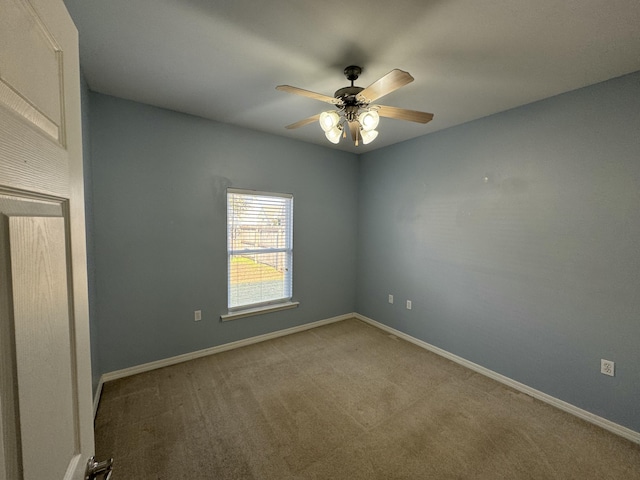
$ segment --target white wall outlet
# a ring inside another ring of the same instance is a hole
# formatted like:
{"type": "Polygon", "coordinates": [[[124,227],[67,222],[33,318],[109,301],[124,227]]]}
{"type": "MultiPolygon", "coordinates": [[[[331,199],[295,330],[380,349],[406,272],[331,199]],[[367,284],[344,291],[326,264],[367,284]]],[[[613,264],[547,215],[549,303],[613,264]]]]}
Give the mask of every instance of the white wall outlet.
{"type": "Polygon", "coordinates": [[[200,310],[195,310],[194,313],[194,321],[200,321],[202,318],[202,311],[200,310]]]}
{"type": "Polygon", "coordinates": [[[411,300],[407,300],[406,303],[406,309],[411,310],[412,308],[412,302],[411,300]]]}
{"type": "Polygon", "coordinates": [[[611,376],[615,376],[615,364],[614,362],[609,360],[601,359],[601,373],[605,375],[611,376]]]}
{"type": "Polygon", "coordinates": [[[388,297],[388,302],[389,304],[393,304],[394,302],[394,296],[391,294],[389,294],[388,297]]]}

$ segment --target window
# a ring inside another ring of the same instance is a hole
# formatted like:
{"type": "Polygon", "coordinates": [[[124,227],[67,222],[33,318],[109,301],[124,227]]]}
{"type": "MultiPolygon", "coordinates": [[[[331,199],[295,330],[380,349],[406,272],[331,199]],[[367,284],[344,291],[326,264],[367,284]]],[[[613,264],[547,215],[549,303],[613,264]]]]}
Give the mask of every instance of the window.
{"type": "Polygon", "coordinates": [[[233,189],[227,189],[227,239],[228,261],[228,304],[229,314],[222,317],[237,317],[246,315],[235,315],[231,312],[246,311],[258,312],[297,305],[292,302],[293,206],[293,196],[288,194],[270,193],[233,189]]]}

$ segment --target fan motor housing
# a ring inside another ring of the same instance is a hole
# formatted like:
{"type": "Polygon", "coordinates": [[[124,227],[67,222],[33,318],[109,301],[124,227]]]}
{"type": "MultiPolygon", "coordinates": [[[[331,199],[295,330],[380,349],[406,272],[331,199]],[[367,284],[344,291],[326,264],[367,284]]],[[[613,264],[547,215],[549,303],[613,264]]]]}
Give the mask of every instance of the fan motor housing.
{"type": "Polygon", "coordinates": [[[340,89],[335,92],[334,96],[339,99],[343,100],[347,104],[358,102],[355,97],[365,88],[354,86],[349,86],[340,89]]]}

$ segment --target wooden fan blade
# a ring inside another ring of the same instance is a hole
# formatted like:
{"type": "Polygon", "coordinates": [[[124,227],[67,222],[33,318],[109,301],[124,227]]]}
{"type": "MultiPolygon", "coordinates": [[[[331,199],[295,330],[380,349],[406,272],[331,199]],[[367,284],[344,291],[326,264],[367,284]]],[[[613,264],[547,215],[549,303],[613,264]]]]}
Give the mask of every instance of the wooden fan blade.
{"type": "Polygon", "coordinates": [[[370,103],[381,97],[390,93],[405,85],[411,83],[414,79],[409,73],[398,69],[395,69],[390,72],[373,83],[360,92],[357,96],[359,100],[366,103],[370,103]]]}
{"type": "Polygon", "coordinates": [[[348,122],[350,132],[351,132],[352,139],[355,145],[358,146],[359,144],[359,130],[360,126],[359,122],[355,121],[351,122],[348,122]]]}
{"type": "Polygon", "coordinates": [[[410,121],[425,124],[432,120],[434,116],[432,113],[429,113],[388,106],[382,106],[378,106],[377,112],[380,116],[384,117],[410,121]]]}
{"type": "Polygon", "coordinates": [[[336,104],[341,103],[338,99],[314,92],[291,86],[287,85],[279,85],[275,89],[289,93],[303,96],[317,100],[322,101],[327,103],[336,104]]]}
{"type": "Polygon", "coordinates": [[[319,120],[320,114],[315,115],[294,123],[286,126],[285,128],[288,129],[295,129],[309,124],[315,122],[319,120]]]}

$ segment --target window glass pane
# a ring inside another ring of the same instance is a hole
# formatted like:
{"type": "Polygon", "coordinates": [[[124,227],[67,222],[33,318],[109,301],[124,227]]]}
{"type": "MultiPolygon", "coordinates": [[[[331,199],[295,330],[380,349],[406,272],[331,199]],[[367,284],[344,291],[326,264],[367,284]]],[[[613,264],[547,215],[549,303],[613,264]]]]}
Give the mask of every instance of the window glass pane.
{"type": "Polygon", "coordinates": [[[291,299],[289,265],[290,255],[286,253],[267,253],[269,254],[235,255],[230,255],[229,308],[245,305],[250,305],[282,299],[291,299]]]}
{"type": "Polygon", "coordinates": [[[228,206],[228,304],[230,309],[290,300],[292,295],[292,197],[288,195],[235,191],[228,191],[228,206]]]}

